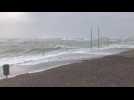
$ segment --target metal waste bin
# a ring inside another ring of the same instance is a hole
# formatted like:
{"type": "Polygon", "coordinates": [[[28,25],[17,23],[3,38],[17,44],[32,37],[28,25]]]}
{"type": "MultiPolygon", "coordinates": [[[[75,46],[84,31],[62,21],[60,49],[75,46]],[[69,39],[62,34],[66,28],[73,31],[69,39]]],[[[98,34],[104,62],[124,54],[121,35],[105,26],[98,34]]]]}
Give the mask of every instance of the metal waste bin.
{"type": "Polygon", "coordinates": [[[6,76],[6,79],[10,73],[10,68],[9,70],[10,66],[9,64],[5,64],[4,66],[3,64],[3,75],[6,76]]]}

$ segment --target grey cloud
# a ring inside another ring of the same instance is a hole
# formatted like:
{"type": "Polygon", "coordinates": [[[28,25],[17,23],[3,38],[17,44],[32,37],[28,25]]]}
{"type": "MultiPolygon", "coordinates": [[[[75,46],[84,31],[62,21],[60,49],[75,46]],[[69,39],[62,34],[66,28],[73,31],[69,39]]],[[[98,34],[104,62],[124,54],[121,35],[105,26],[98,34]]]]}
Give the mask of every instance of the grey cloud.
{"type": "MultiPolygon", "coordinates": [[[[120,37],[122,38],[130,36],[134,36],[134,27],[133,29],[134,23],[134,13],[132,12],[29,12],[31,13],[27,12],[22,16],[17,16],[21,18],[16,18],[7,19],[7,16],[1,17],[0,18],[0,37],[6,37],[10,38],[19,37],[25,38],[26,37],[70,37],[77,37],[88,38],[90,35],[90,27],[93,26],[94,30],[94,35],[96,35],[96,26],[99,25],[104,36],[115,37],[120,37]]],[[[0,16],[2,16],[2,13],[0,13],[0,16]]],[[[11,16],[9,14],[8,18],[11,16]]]]}

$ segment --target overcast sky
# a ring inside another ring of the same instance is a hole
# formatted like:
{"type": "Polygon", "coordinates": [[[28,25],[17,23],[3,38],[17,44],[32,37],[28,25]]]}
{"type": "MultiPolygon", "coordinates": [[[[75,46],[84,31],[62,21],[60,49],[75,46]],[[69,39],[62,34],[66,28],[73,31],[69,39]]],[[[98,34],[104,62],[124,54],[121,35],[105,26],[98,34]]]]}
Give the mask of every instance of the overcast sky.
{"type": "Polygon", "coordinates": [[[57,37],[61,37],[65,38],[65,37],[69,38],[73,37],[74,38],[89,38],[90,36],[90,29],[91,25],[93,27],[94,35],[95,36],[97,35],[96,30],[98,24],[100,27],[101,33],[102,31],[103,36],[115,37],[119,38],[130,37],[134,36],[134,12],[17,12],[0,12],[0,36],[1,38],[5,37],[10,38],[17,38],[15,37],[24,38],[30,38],[28,37],[36,38],[40,38],[57,37]]]}

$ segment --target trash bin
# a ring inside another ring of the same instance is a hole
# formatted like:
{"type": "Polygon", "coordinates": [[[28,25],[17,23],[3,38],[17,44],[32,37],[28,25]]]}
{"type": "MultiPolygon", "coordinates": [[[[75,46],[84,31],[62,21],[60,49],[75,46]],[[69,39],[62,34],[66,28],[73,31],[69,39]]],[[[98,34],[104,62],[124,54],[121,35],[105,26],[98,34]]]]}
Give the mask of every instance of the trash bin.
{"type": "Polygon", "coordinates": [[[9,70],[10,66],[9,64],[5,64],[4,66],[3,64],[3,75],[6,76],[6,79],[10,73],[10,68],[9,70]]]}

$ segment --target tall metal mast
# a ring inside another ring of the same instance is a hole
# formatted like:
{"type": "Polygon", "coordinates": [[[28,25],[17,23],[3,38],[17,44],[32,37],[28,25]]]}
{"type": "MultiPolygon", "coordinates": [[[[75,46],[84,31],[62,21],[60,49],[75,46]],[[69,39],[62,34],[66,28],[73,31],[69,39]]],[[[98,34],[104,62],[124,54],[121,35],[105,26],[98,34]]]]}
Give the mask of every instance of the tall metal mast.
{"type": "Polygon", "coordinates": [[[93,35],[93,30],[91,26],[90,32],[91,32],[90,36],[91,34],[90,39],[90,48],[94,47],[93,46],[93,37],[92,39],[93,35]]]}
{"type": "Polygon", "coordinates": [[[98,48],[100,48],[100,29],[98,25],[97,29],[98,35],[98,48]]]}

